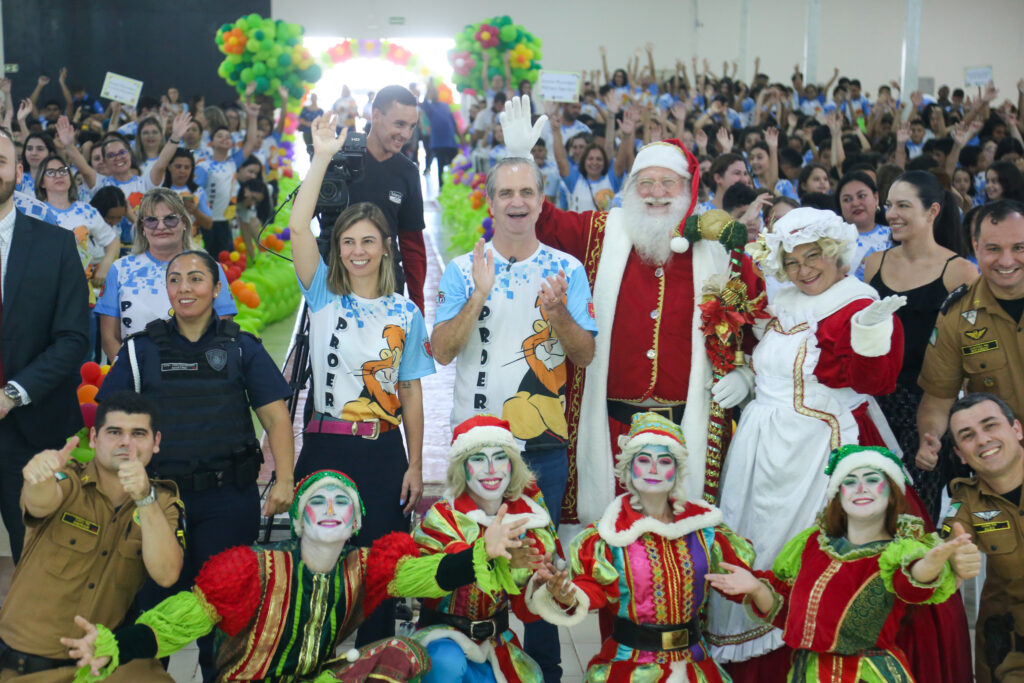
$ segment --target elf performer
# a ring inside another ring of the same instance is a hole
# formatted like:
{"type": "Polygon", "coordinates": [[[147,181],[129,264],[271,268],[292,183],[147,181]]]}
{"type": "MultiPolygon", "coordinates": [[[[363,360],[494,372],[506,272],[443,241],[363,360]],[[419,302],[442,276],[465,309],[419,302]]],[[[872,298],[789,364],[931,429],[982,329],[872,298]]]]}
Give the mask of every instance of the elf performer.
{"type": "MultiPolygon", "coordinates": [[[[731,280],[732,308],[739,310],[763,291],[762,284],[730,236],[739,237],[739,249],[745,241],[745,231],[722,230],[733,222],[726,212],[714,211],[699,217],[693,216],[699,188],[698,162],[679,140],[667,140],[646,145],[637,154],[621,193],[622,207],[607,211],[567,212],[545,202],[535,228],[540,241],[578,257],[585,267],[593,293],[598,330],[594,359],[586,369],[570,367],[567,380],[566,408],[569,431],[569,480],[562,508],[561,524],[586,524],[598,518],[615,495],[614,456],[619,436],[627,433],[633,414],[655,410],[682,427],[690,453],[686,489],[690,499],[717,500],[718,472],[727,439],[728,414],[720,411],[735,406],[751,389],[754,377],[744,363],[737,334],[720,365],[711,361],[706,345],[701,306],[713,282],[719,291],[731,280]]],[[[525,96],[508,102],[501,120],[509,156],[527,157],[547,118],[531,126],[529,99],[525,96]]],[[[632,138],[621,142],[633,146],[632,138]]]]}
{"type": "Polygon", "coordinates": [[[725,573],[708,575],[711,584],[724,594],[749,596],[744,601],[753,615],[782,629],[784,642],[795,651],[786,681],[804,683],[913,683],[910,665],[895,639],[908,604],[942,603],[956,592],[956,579],[976,576],[980,570],[980,553],[961,527],[945,542],[927,531],[921,518],[906,514],[906,480],[899,458],[883,447],[847,445],[832,451],[824,473],[829,476],[828,503],[815,524],[786,543],[769,573],[756,577],[746,568],[722,563],[725,573]]]}
{"type": "Polygon", "coordinates": [[[536,573],[547,582],[527,597],[527,605],[545,620],[570,627],[582,621],[590,609],[598,609],[614,617],[612,632],[589,663],[585,680],[589,683],[674,681],[696,683],[729,683],[730,677],[713,661],[701,631],[701,613],[709,588],[706,576],[724,566],[748,567],[753,559],[752,546],[723,525],[721,511],[703,500],[687,500],[683,472],[689,461],[681,428],[664,417],[650,412],[634,415],[628,434],[621,437],[615,473],[626,492],[613,500],[597,523],[589,525],[570,545],[571,576],[547,566],[536,573]]]}
{"type": "Polygon", "coordinates": [[[86,632],[83,637],[61,639],[81,667],[78,680],[100,680],[121,664],[138,657],[166,657],[218,627],[227,637],[217,650],[217,680],[362,681],[369,678],[415,679],[430,666],[422,646],[406,639],[391,638],[353,650],[339,660],[332,659],[337,646],[387,597],[414,596],[439,597],[465,584],[474,583],[492,591],[516,588],[508,580],[510,551],[521,546],[518,537],[526,523],[496,524],[458,554],[421,557],[411,535],[397,532],[378,539],[370,549],[349,546],[347,542],[361,527],[363,507],[356,485],[343,472],[321,469],[298,482],[290,513],[293,541],[268,546],[236,547],[212,557],[201,570],[192,589],[173,596],[141,615],[135,624],[113,632],[77,616],[76,623],[86,632]]]}
{"type": "Polygon", "coordinates": [[[507,421],[490,415],[473,416],[455,428],[450,452],[445,496],[430,508],[412,535],[425,555],[463,552],[499,520],[499,509],[506,506],[505,523],[524,522],[524,546],[511,550],[511,582],[516,588],[491,591],[477,584],[466,585],[441,598],[424,599],[415,638],[425,645],[432,661],[432,670],[423,683],[543,682],[541,668],[522,649],[516,634],[509,628],[509,608],[524,622],[538,619],[526,608],[524,593],[531,576],[543,556],[561,555],[554,526],[530,471],[525,464],[507,421]]]}

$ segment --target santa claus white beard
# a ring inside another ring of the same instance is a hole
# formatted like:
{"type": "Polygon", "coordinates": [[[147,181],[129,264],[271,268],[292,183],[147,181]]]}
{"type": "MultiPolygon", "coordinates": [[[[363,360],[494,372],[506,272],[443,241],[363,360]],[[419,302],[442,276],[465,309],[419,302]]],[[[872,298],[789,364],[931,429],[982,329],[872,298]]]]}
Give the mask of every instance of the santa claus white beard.
{"type": "Polygon", "coordinates": [[[670,245],[674,230],[682,221],[689,204],[689,198],[685,193],[672,198],[642,198],[636,190],[631,190],[623,197],[622,204],[626,230],[635,249],[643,262],[649,265],[662,265],[667,262],[673,253],[670,245]],[[661,204],[669,204],[668,212],[652,211],[652,207],[661,204]]]}

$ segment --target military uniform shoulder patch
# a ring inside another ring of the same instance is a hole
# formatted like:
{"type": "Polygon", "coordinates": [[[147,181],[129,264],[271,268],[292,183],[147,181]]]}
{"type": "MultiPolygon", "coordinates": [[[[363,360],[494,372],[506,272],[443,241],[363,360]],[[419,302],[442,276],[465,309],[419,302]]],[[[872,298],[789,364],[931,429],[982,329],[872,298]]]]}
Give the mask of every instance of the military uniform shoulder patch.
{"type": "Polygon", "coordinates": [[[963,284],[951,291],[943,302],[940,307],[940,312],[945,314],[952,305],[966,294],[968,290],[967,284],[963,284]]]}

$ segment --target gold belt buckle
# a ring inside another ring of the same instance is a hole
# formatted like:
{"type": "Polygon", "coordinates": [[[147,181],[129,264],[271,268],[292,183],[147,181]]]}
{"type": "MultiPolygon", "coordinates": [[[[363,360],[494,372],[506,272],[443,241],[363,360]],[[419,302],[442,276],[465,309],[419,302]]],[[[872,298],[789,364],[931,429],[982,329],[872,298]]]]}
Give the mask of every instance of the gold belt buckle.
{"type": "Polygon", "coordinates": [[[662,647],[663,650],[676,650],[685,648],[689,646],[689,631],[686,629],[679,629],[671,631],[666,631],[661,633],[662,647]]]}
{"type": "Polygon", "coordinates": [[[363,438],[370,440],[376,440],[380,433],[380,420],[372,421],[373,429],[370,435],[364,435],[363,438]]]}
{"type": "Polygon", "coordinates": [[[643,408],[643,410],[655,413],[662,416],[671,421],[672,421],[672,416],[673,406],[669,406],[665,407],[655,407],[643,408]]]}

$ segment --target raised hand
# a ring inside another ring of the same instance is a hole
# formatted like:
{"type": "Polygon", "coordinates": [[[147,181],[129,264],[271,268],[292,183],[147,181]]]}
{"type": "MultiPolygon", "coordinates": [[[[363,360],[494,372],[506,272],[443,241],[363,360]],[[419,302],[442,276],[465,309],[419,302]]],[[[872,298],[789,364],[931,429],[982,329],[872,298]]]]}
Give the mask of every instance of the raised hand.
{"type": "Polygon", "coordinates": [[[694,133],[694,137],[697,147],[702,153],[706,153],[707,149],[708,139],[707,135],[703,128],[697,128],[694,133]]]}
{"type": "Polygon", "coordinates": [[[904,145],[910,140],[910,123],[908,119],[907,121],[903,121],[897,129],[896,134],[896,140],[898,145],[904,145]]]}
{"type": "Polygon", "coordinates": [[[245,89],[245,98],[247,101],[251,99],[256,90],[256,83],[254,79],[248,83],[245,89]]]}
{"type": "Polygon", "coordinates": [[[481,295],[485,298],[489,295],[494,283],[495,277],[493,252],[486,250],[484,238],[479,238],[474,247],[472,265],[472,274],[474,285],[474,292],[479,291],[481,295]]]}
{"type": "Polygon", "coordinates": [[[619,128],[620,132],[624,135],[631,135],[635,134],[637,126],[641,117],[639,109],[635,107],[630,107],[625,112],[619,128]]]}
{"type": "Polygon", "coordinates": [[[73,436],[60,450],[48,449],[37,454],[22,468],[23,478],[27,485],[35,485],[54,479],[55,474],[66,466],[72,451],[78,444],[79,440],[78,436],[73,436]]]}
{"type": "Polygon", "coordinates": [[[29,99],[25,98],[20,101],[16,116],[22,129],[24,129],[24,125],[21,124],[26,120],[33,110],[33,105],[29,99]]]}
{"type": "Polygon", "coordinates": [[[504,502],[499,509],[492,524],[488,526],[484,536],[486,553],[489,559],[495,559],[501,557],[512,560],[511,550],[523,546],[520,536],[524,532],[527,521],[525,518],[513,523],[505,523],[504,519],[508,508],[504,502]]]}
{"type": "Polygon", "coordinates": [[[618,114],[621,108],[621,98],[617,92],[611,90],[604,95],[604,102],[607,112],[613,117],[618,114]]]}
{"type": "Polygon", "coordinates": [[[716,135],[717,142],[723,155],[731,152],[733,148],[733,136],[729,128],[727,123],[723,123],[719,128],[716,135]]]}
{"type": "Polygon", "coordinates": [[[137,447],[133,440],[129,442],[127,459],[118,466],[117,473],[119,481],[123,489],[135,500],[140,500],[148,496],[151,489],[151,485],[143,463],[137,458],[137,447]]]}
{"type": "Polygon", "coordinates": [[[46,86],[50,81],[49,77],[45,75],[40,75],[37,79],[37,86],[42,87],[46,86]]]}
{"type": "Polygon", "coordinates": [[[932,434],[928,433],[922,433],[920,437],[920,444],[915,459],[916,468],[926,471],[932,471],[938,463],[941,442],[939,438],[932,434]]]}
{"type": "Polygon", "coordinates": [[[606,56],[607,54],[607,50],[606,46],[602,45],[599,46],[599,51],[602,56],[606,56]]]}
{"type": "Polygon", "coordinates": [[[998,91],[993,82],[990,80],[986,87],[982,96],[983,101],[987,104],[995,100],[998,95],[998,91]]]}
{"type": "Polygon", "coordinates": [[[685,123],[688,107],[685,101],[681,100],[673,104],[670,111],[679,126],[681,126],[685,123]]]}
{"type": "Polygon", "coordinates": [[[170,139],[181,141],[188,127],[192,119],[190,112],[183,111],[176,115],[172,122],[170,139]]]}
{"type": "Polygon", "coordinates": [[[59,72],[58,80],[61,85],[65,85],[66,81],[67,73],[67,67],[62,67],[59,72]]]}
{"type": "Polygon", "coordinates": [[[900,308],[906,304],[907,298],[901,295],[891,295],[874,302],[859,312],[856,317],[856,323],[866,326],[870,326],[891,320],[892,315],[900,308]]]}
{"type": "Polygon", "coordinates": [[[563,270],[560,270],[556,276],[549,276],[541,282],[539,295],[541,308],[546,312],[550,312],[551,309],[564,305],[564,301],[568,287],[568,283],[563,270]]]}
{"type": "Polygon", "coordinates": [[[954,522],[950,539],[957,539],[965,537],[968,541],[957,546],[949,560],[956,575],[961,579],[969,579],[979,575],[981,570],[981,555],[976,545],[960,523],[954,522]]]}
{"type": "Polygon", "coordinates": [[[332,113],[319,116],[311,124],[311,135],[315,154],[323,154],[331,157],[341,149],[347,136],[347,129],[343,128],[340,135],[336,135],[337,121],[337,113],[332,113]]]}
{"type": "Polygon", "coordinates": [[[71,658],[76,660],[76,666],[81,667],[89,666],[92,676],[98,676],[103,668],[107,666],[110,660],[107,656],[95,657],[95,644],[98,634],[97,627],[81,616],[76,616],[74,622],[85,632],[81,638],[60,638],[61,644],[68,648],[68,653],[71,658]]]}
{"type": "Polygon", "coordinates": [[[770,149],[777,149],[779,141],[779,129],[773,126],[765,129],[765,141],[770,149]]]}
{"type": "Polygon", "coordinates": [[[530,158],[532,149],[540,135],[548,118],[544,115],[540,116],[536,122],[531,125],[531,114],[530,99],[528,95],[514,97],[505,102],[505,110],[500,116],[499,120],[504,134],[506,148],[510,157],[530,158]]]}

